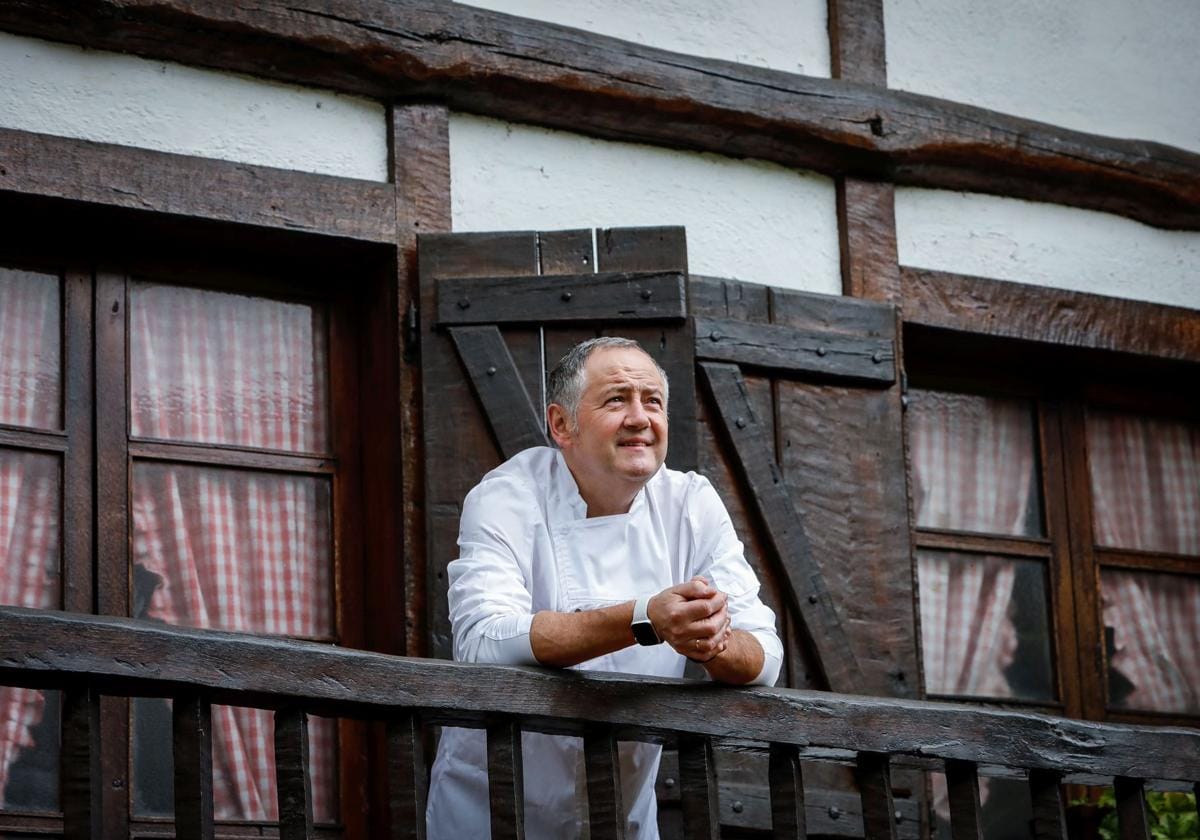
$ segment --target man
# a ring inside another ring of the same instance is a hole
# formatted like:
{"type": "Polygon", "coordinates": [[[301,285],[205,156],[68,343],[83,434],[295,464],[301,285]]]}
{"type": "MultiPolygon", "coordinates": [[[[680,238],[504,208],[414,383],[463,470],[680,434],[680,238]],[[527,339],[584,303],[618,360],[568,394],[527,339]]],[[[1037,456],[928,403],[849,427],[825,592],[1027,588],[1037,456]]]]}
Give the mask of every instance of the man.
{"type": "MultiPolygon", "coordinates": [[[[540,665],[675,677],[682,676],[688,658],[700,664],[714,680],[735,684],[774,684],[783,655],[771,612],[758,598],[758,585],[722,503],[705,477],[666,469],[668,384],[663,370],[635,341],[600,337],[576,346],[556,365],[549,378],[547,422],[558,450],[542,447],[524,451],[487,475],[465,500],[460,525],[460,557],[449,565],[449,602],[456,660],[482,663],[540,665]]],[[[526,835],[532,840],[579,837],[586,832],[581,740],[528,732],[523,738],[526,835]]],[[[484,732],[446,728],[433,770],[427,815],[430,840],[488,836],[489,819],[484,732]]],[[[621,788],[630,838],[657,838],[654,782],[662,749],[650,744],[621,743],[621,788]]]]}

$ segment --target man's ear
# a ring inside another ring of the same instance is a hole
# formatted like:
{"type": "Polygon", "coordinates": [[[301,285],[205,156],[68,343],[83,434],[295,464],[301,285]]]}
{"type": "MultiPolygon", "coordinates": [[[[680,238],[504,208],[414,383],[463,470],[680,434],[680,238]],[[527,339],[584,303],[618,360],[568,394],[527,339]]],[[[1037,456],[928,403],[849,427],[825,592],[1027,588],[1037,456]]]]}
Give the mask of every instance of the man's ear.
{"type": "Polygon", "coordinates": [[[549,433],[560,449],[568,448],[573,439],[571,419],[564,408],[557,404],[550,404],[547,409],[547,422],[549,433]]]}

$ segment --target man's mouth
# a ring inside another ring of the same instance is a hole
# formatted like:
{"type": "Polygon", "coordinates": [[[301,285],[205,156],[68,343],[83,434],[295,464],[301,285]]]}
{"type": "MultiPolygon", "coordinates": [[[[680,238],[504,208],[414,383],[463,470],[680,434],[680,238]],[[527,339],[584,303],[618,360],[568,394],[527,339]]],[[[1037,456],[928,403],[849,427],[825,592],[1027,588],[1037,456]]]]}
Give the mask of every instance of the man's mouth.
{"type": "Polygon", "coordinates": [[[627,440],[619,443],[618,445],[624,447],[648,447],[653,445],[653,441],[639,440],[627,440]]]}

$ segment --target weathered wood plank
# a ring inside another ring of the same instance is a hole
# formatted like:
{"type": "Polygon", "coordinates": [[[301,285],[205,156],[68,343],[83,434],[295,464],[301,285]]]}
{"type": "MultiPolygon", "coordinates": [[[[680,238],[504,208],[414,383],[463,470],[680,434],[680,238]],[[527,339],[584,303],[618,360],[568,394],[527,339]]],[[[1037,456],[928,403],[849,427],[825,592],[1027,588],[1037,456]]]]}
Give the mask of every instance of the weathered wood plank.
{"type": "Polygon", "coordinates": [[[865,837],[869,840],[895,840],[897,835],[895,823],[895,808],[891,786],[890,756],[882,753],[864,752],[859,754],[856,766],[855,776],[859,786],[862,800],[864,829],[865,837]]]}
{"type": "Polygon", "coordinates": [[[1060,787],[1062,773],[1053,767],[1043,767],[1029,771],[1029,784],[1033,811],[1032,829],[1035,840],[1067,840],[1067,834],[1065,814],[1060,787]]]}
{"type": "Polygon", "coordinates": [[[604,726],[588,729],[584,736],[584,750],[590,832],[592,840],[620,840],[625,837],[625,809],[622,799],[618,743],[612,730],[604,726]]]}
{"type": "Polygon", "coordinates": [[[706,838],[716,840],[720,835],[718,805],[717,773],[711,738],[689,734],[680,734],[678,742],[680,790],[684,835],[689,838],[706,838]]]}
{"type": "Polygon", "coordinates": [[[769,782],[771,803],[772,837],[776,840],[804,840],[807,836],[805,812],[805,796],[802,770],[797,749],[794,745],[774,743],[770,747],[769,770],[769,782]]]}
{"type": "Polygon", "coordinates": [[[886,88],[886,41],[884,27],[883,0],[829,0],[827,6],[831,53],[831,74],[833,78],[850,80],[886,88]]]}
{"type": "Polygon", "coordinates": [[[861,673],[820,569],[814,561],[801,514],[788,493],[769,444],[751,407],[744,381],[736,365],[705,362],[700,365],[704,380],[730,441],[743,476],[750,489],[783,572],[786,593],[792,600],[793,613],[803,621],[804,630],[820,660],[820,666],[829,685],[834,691],[854,691],[861,683],[861,673]]]}
{"type": "Polygon", "coordinates": [[[719,319],[696,317],[696,357],[786,371],[800,371],[850,381],[887,387],[895,381],[895,347],[890,339],[797,329],[785,326],[756,324],[730,319],[719,319]]]}
{"type": "Polygon", "coordinates": [[[839,251],[844,294],[881,301],[898,302],[901,295],[901,280],[896,239],[894,200],[894,186],[890,183],[842,177],[836,181],[836,198],[839,227],[839,251]]]}
{"type": "Polygon", "coordinates": [[[520,724],[513,718],[506,717],[493,720],[487,727],[487,768],[490,810],[491,837],[495,840],[521,840],[524,836],[524,813],[523,768],[520,724]]]}
{"type": "Polygon", "coordinates": [[[1120,213],[1161,227],[1200,228],[1200,155],[1150,142],[1100,137],[930,97],[680,54],[496,12],[423,0],[347,0],[333,13],[319,0],[200,4],[190,0],[123,0],[116,15],[112,0],[84,0],[67,5],[11,0],[0,5],[0,25],[8,31],[387,99],[402,96],[438,97],[456,109],[598,136],[758,158],[833,174],[894,179],[897,183],[1002,194],[1120,213]]]}
{"type": "Polygon", "coordinates": [[[1140,726],[1077,720],[972,705],[765,688],[739,689],[668,679],[579,672],[558,673],[548,669],[484,666],[391,656],[316,643],[163,625],[120,618],[0,606],[0,683],[58,689],[83,679],[107,693],[170,697],[202,690],[216,703],[278,708],[297,703],[332,714],[388,717],[397,707],[426,709],[443,717],[481,722],[484,715],[518,715],[540,730],[581,732],[576,720],[618,726],[626,738],[681,730],[722,738],[971,761],[1057,772],[1195,782],[1200,776],[1200,729],[1165,726],[1140,726]]]}
{"type": "Polygon", "coordinates": [[[60,772],[61,806],[63,811],[63,840],[88,840],[103,836],[103,825],[101,821],[100,706],[100,694],[87,683],[76,685],[62,692],[60,772]]]}
{"type": "Polygon", "coordinates": [[[289,706],[275,712],[275,754],[280,840],[310,840],[314,839],[311,781],[308,774],[309,766],[309,748],[307,714],[302,710],[289,706]]]}
{"type": "Polygon", "coordinates": [[[413,712],[404,712],[387,721],[388,802],[392,840],[425,840],[426,816],[427,782],[424,740],[418,716],[413,712]]]}
{"type": "Polygon", "coordinates": [[[953,760],[946,762],[945,773],[949,796],[950,819],[953,840],[983,840],[980,795],[977,766],[970,762],[953,760]]]}
{"type": "Polygon", "coordinates": [[[1114,778],[1114,790],[1116,798],[1118,821],[1121,840],[1150,840],[1150,835],[1144,780],[1122,776],[1114,778]]]}
{"type": "Polygon", "coordinates": [[[395,236],[395,203],[392,187],[388,184],[224,161],[0,128],[0,193],[46,196],[92,204],[285,230],[300,231],[369,242],[391,243],[395,236]]]}
{"type": "Polygon", "coordinates": [[[558,275],[505,278],[482,277],[443,280],[438,286],[438,320],[441,325],[663,320],[682,320],[686,315],[685,278],[678,272],[604,272],[590,275],[558,275]]]}
{"type": "Polygon", "coordinates": [[[469,375],[502,455],[506,459],[529,447],[544,446],[548,443],[539,415],[535,410],[510,353],[498,328],[494,326],[452,327],[450,333],[460,358],[469,375]]]}
{"type": "Polygon", "coordinates": [[[174,793],[176,836],[181,840],[211,840],[214,836],[214,816],[211,706],[207,700],[194,694],[175,699],[172,706],[174,757],[174,793]]]}
{"type": "Polygon", "coordinates": [[[1157,304],[928,270],[902,267],[903,316],[906,323],[1042,342],[1061,346],[1111,350],[1193,362],[1200,361],[1200,311],[1157,304]]]}

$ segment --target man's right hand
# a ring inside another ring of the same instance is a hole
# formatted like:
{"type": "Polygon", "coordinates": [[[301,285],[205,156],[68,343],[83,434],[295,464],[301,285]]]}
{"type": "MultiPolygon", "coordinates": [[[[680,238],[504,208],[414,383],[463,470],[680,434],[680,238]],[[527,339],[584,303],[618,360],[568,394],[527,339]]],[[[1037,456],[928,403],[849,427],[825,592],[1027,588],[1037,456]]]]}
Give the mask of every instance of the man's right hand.
{"type": "Polygon", "coordinates": [[[666,589],[651,598],[647,605],[647,616],[659,637],[672,646],[678,653],[698,662],[705,662],[725,651],[731,633],[729,617],[726,606],[726,596],[702,577],[696,577],[689,581],[666,589]]]}

